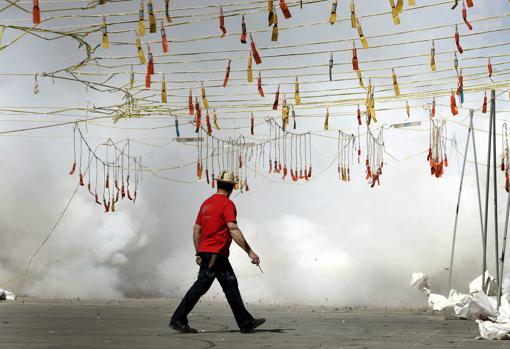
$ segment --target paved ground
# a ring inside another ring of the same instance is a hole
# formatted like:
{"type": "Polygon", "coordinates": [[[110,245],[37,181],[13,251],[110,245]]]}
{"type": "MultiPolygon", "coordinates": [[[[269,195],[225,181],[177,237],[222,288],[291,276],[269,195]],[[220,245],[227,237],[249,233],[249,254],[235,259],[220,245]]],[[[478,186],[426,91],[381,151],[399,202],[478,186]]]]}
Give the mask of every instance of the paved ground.
{"type": "Polygon", "coordinates": [[[416,348],[510,348],[510,341],[490,341],[474,340],[478,334],[476,323],[467,321],[444,321],[441,316],[421,310],[393,310],[357,309],[325,307],[247,305],[254,315],[269,319],[255,334],[240,334],[237,330],[228,306],[222,303],[200,303],[190,318],[190,323],[201,331],[197,334],[187,335],[175,333],[167,327],[170,309],[176,306],[173,300],[74,301],[21,299],[16,302],[0,302],[0,348],[66,348],[205,348],[342,348],[346,349],[371,348],[383,349],[416,348]]]}

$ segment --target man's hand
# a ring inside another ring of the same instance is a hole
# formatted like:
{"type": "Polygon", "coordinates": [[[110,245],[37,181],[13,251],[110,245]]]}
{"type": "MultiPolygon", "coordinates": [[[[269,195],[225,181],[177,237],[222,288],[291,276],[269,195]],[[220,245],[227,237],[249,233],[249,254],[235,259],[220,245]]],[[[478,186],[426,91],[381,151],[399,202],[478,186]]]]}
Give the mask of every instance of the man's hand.
{"type": "Polygon", "coordinates": [[[199,267],[201,264],[201,257],[200,256],[196,256],[196,263],[199,267]]]}
{"type": "Polygon", "coordinates": [[[259,257],[254,251],[250,250],[249,254],[248,252],[249,258],[250,258],[252,263],[258,266],[260,263],[260,259],[259,257]]]}

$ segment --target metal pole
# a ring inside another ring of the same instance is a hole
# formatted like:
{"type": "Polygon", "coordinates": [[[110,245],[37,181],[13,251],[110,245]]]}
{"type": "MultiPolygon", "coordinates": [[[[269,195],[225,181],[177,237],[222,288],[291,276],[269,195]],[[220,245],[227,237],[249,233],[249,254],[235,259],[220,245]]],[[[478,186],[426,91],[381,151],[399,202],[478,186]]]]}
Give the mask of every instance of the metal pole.
{"type": "MultiPolygon", "coordinates": [[[[487,237],[488,219],[489,197],[490,178],[491,152],[492,128],[492,117],[490,117],[489,128],[488,147],[487,162],[486,185],[485,206],[484,229],[483,257],[482,266],[482,288],[485,293],[486,289],[485,275],[487,267],[487,237]]],[[[491,106],[492,109],[492,103],[491,106]]]]}
{"type": "Polygon", "coordinates": [[[476,177],[477,191],[479,211],[480,221],[481,232],[482,242],[484,242],[483,238],[484,234],[483,221],[483,217],[482,204],[480,188],[479,177],[478,167],[477,154],[475,136],[474,132],[473,117],[474,112],[471,108],[470,113],[470,127],[472,131],[471,132],[473,147],[475,170],[476,177]]]}
{"type": "Polygon", "coordinates": [[[450,292],[452,288],[453,272],[453,267],[456,238],[458,221],[459,213],[459,209],[464,178],[467,156],[469,147],[470,137],[472,130],[471,123],[468,131],[466,142],[463,162],[458,197],[456,208],[456,212],[455,216],[452,242],[449,270],[449,275],[448,292],[450,292]]]}
{"type": "Polygon", "coordinates": [[[510,208],[510,190],[507,196],[507,203],[505,221],[504,230],[504,234],[502,246],[501,262],[500,267],[501,265],[500,276],[500,280],[498,280],[498,309],[500,304],[502,292],[502,287],[503,275],[505,259],[506,245],[508,229],[509,218],[510,208]]]}
{"type": "MultiPolygon", "coordinates": [[[[500,284],[500,277],[499,254],[499,247],[498,224],[498,217],[497,194],[497,182],[496,147],[496,124],[495,95],[495,90],[491,90],[491,110],[492,128],[493,136],[492,134],[493,146],[492,152],[493,154],[493,177],[494,185],[493,189],[494,195],[494,211],[495,243],[495,257],[496,279],[500,284]]],[[[498,301],[497,305],[499,310],[500,302],[500,295],[498,295],[498,301]]],[[[498,294],[499,292],[499,286],[498,288],[498,294]]]]}

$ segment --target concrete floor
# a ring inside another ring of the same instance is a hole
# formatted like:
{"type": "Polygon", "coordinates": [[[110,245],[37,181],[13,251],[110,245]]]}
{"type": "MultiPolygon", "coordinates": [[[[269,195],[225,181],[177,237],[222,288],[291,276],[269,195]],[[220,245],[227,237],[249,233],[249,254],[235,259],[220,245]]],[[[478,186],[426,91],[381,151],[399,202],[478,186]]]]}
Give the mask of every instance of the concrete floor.
{"type": "Polygon", "coordinates": [[[164,300],[83,301],[73,300],[47,300],[21,299],[15,302],[0,302],[0,349],[29,348],[167,348],[320,348],[376,348],[380,349],[419,348],[510,348],[510,343],[506,341],[484,341],[475,339],[478,334],[476,323],[469,321],[444,321],[440,315],[434,315],[423,310],[386,310],[325,307],[246,305],[255,317],[267,317],[267,321],[255,334],[239,334],[227,304],[220,303],[199,303],[189,318],[191,325],[199,329],[199,334],[178,334],[167,327],[170,310],[176,306],[176,301],[164,300]]]}

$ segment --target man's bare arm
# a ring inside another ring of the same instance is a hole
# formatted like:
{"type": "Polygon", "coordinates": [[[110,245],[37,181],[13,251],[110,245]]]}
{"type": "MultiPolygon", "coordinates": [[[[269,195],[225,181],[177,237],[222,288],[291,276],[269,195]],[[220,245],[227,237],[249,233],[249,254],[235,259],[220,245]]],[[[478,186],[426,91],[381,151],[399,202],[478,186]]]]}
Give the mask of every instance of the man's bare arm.
{"type": "Polygon", "coordinates": [[[195,250],[198,254],[199,243],[201,234],[201,226],[197,224],[195,224],[193,228],[193,240],[195,248],[195,250]]]}
{"type": "Polygon", "coordinates": [[[227,226],[231,235],[233,239],[249,256],[253,263],[257,265],[260,263],[260,259],[258,255],[252,250],[238,226],[237,223],[231,222],[226,224],[228,225],[227,226]]]}

